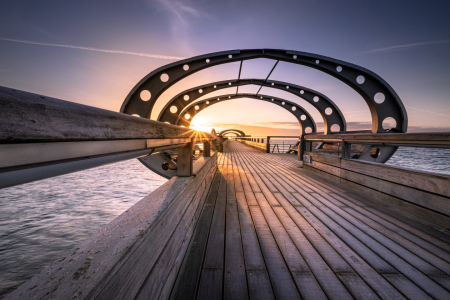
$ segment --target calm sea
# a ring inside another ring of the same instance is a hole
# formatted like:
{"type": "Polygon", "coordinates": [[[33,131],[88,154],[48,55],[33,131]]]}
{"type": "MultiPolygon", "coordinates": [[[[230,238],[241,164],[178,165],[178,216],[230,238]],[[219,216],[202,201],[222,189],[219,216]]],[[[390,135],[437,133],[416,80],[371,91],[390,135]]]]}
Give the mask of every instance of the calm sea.
{"type": "MultiPolygon", "coordinates": [[[[163,184],[167,180],[150,171],[135,159],[31,183],[0,190],[0,298],[2,298],[66,252],[101,228],[145,196],[163,184]]],[[[400,148],[387,164],[450,175],[450,149],[400,148]]]]}

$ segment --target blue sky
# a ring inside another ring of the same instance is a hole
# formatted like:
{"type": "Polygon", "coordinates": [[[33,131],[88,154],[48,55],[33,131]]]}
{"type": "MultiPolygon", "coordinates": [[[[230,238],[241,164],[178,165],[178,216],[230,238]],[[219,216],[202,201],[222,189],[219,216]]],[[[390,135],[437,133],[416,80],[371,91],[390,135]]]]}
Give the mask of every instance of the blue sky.
{"type": "MultiPolygon", "coordinates": [[[[133,0],[129,1],[30,1],[0,1],[0,85],[117,111],[128,93],[138,81],[153,69],[181,58],[229,49],[268,48],[290,49],[315,53],[354,63],[373,71],[385,79],[399,95],[406,107],[409,118],[410,131],[450,130],[450,30],[450,1],[204,1],[133,0]]],[[[367,106],[360,96],[344,84],[325,74],[303,67],[279,63],[270,79],[292,82],[315,89],[325,94],[338,104],[347,120],[355,128],[370,128],[370,114],[367,106]]],[[[236,100],[222,103],[203,111],[194,118],[194,123],[224,128],[237,124],[248,127],[268,127],[295,130],[295,118],[280,108],[254,100],[236,100]]],[[[232,64],[204,70],[185,79],[163,94],[156,107],[161,108],[172,96],[189,87],[217,80],[236,78],[239,64],[232,64]]],[[[244,63],[242,78],[265,78],[274,62],[263,59],[244,63]]],[[[321,122],[319,115],[312,107],[294,96],[264,88],[261,92],[297,102],[308,110],[317,122],[321,122]]],[[[251,92],[259,87],[240,88],[240,92],[251,92]]]]}

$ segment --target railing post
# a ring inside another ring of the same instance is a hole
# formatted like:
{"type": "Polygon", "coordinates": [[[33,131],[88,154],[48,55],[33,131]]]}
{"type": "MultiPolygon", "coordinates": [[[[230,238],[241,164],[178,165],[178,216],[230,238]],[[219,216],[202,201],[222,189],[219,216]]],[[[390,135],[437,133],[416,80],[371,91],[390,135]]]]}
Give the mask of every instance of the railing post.
{"type": "Polygon", "coordinates": [[[191,142],[185,144],[181,147],[180,147],[178,151],[177,164],[177,176],[182,177],[189,177],[193,175],[193,142],[191,138],[191,142]]]}
{"type": "Polygon", "coordinates": [[[266,152],[266,153],[270,153],[270,136],[267,136],[266,152]]]}
{"type": "Polygon", "coordinates": [[[351,144],[347,142],[343,141],[342,142],[342,158],[351,158],[351,144]]]}
{"type": "Polygon", "coordinates": [[[304,154],[306,149],[306,141],[304,137],[302,136],[298,145],[298,160],[303,161],[304,154]]]}
{"type": "Polygon", "coordinates": [[[203,142],[203,156],[205,157],[209,157],[211,156],[210,151],[211,153],[211,142],[208,140],[203,142]]]}

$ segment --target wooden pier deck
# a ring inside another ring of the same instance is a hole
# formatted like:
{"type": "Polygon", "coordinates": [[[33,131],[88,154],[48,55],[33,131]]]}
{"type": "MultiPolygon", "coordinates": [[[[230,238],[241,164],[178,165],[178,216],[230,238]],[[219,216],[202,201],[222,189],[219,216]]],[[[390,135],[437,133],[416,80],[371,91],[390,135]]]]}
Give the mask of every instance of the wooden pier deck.
{"type": "Polygon", "coordinates": [[[298,167],[301,163],[292,155],[265,154],[235,141],[226,141],[224,153],[218,156],[218,168],[186,254],[170,295],[170,299],[316,299],[450,299],[450,236],[404,215],[382,204],[378,204],[348,190],[307,173],[298,167]]]}

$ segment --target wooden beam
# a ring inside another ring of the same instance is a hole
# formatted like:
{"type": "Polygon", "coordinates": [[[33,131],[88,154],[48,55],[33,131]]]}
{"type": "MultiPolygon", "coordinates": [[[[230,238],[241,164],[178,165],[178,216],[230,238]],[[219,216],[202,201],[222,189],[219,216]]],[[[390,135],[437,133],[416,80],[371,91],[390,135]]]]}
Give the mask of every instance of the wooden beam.
{"type": "Polygon", "coordinates": [[[177,176],[182,177],[188,177],[193,175],[193,142],[192,142],[185,144],[181,147],[180,147],[178,151],[177,162],[177,176]]]}

